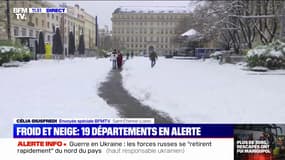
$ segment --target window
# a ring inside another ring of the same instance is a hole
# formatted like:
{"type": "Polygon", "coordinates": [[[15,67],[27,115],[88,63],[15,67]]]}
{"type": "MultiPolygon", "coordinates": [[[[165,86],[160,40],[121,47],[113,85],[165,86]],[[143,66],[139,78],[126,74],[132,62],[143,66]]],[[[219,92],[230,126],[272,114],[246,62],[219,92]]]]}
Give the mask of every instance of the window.
{"type": "Polygon", "coordinates": [[[54,14],[52,14],[52,19],[54,19],[54,14]]]}
{"type": "Polygon", "coordinates": [[[56,21],[58,21],[58,16],[56,16],[56,21]]]}
{"type": "Polygon", "coordinates": [[[33,32],[34,34],[33,30],[29,30],[29,36],[32,37],[33,37],[33,32]]]}
{"type": "Polygon", "coordinates": [[[32,16],[29,16],[29,22],[32,22],[32,16]]]}
{"type": "Polygon", "coordinates": [[[19,27],[14,27],[14,36],[18,36],[19,34],[19,27]]]}
{"type": "Polygon", "coordinates": [[[50,13],[47,13],[47,17],[50,17],[49,14],[50,13]]]}
{"type": "Polygon", "coordinates": [[[42,20],[42,27],[44,27],[45,22],[46,21],[42,20]]]}
{"type": "Polygon", "coordinates": [[[22,28],[22,36],[27,36],[27,29],[26,28],[22,28]]]}
{"type": "Polygon", "coordinates": [[[38,26],[38,20],[37,16],[35,20],[36,26],[38,26]]]}
{"type": "Polygon", "coordinates": [[[47,27],[50,28],[50,22],[47,22],[47,27]]]}

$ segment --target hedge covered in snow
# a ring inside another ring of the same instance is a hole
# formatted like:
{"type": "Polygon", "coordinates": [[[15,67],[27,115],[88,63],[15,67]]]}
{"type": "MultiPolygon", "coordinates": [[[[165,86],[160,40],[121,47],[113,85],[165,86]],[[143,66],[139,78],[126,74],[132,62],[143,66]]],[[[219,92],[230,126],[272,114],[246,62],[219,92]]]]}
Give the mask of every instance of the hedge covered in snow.
{"type": "Polygon", "coordinates": [[[15,61],[26,62],[31,60],[32,59],[32,55],[29,49],[27,48],[11,46],[0,46],[0,66],[4,63],[9,63],[7,62],[15,61]]]}
{"type": "Polygon", "coordinates": [[[280,41],[275,41],[268,45],[258,46],[248,51],[247,56],[248,67],[255,67],[259,66],[266,67],[270,69],[280,69],[285,68],[285,43],[284,43],[280,41]]]}

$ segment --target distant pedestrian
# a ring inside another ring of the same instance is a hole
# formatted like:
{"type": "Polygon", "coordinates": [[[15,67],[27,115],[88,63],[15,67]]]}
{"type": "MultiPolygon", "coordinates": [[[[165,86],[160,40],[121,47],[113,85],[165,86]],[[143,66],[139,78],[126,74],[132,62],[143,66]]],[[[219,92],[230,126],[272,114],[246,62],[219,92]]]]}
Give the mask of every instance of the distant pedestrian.
{"type": "Polygon", "coordinates": [[[133,58],[134,54],[135,53],[131,52],[131,58],[133,58]]]}
{"type": "Polygon", "coordinates": [[[123,56],[120,52],[119,50],[118,52],[117,59],[117,63],[118,69],[122,69],[123,61],[123,56]]]}
{"type": "Polygon", "coordinates": [[[149,57],[151,61],[151,67],[154,67],[156,63],[156,61],[158,57],[156,52],[152,49],[150,49],[149,57]]]}
{"type": "Polygon", "coordinates": [[[126,55],[126,59],[128,60],[130,55],[128,52],[126,55]]]}
{"type": "Polygon", "coordinates": [[[117,51],[118,50],[114,49],[110,57],[110,59],[112,62],[112,68],[115,69],[117,68],[117,51]]]}

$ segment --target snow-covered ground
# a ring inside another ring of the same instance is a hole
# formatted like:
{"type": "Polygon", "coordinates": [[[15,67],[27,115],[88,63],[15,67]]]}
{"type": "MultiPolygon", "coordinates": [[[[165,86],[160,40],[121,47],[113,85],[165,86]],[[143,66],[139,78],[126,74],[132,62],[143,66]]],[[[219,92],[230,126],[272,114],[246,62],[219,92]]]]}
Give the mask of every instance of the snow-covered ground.
{"type": "Polygon", "coordinates": [[[34,118],[50,118],[98,118],[102,117],[107,118],[114,118],[118,117],[116,111],[105,103],[106,102],[97,95],[97,89],[99,86],[100,82],[105,81],[108,73],[111,68],[110,62],[106,59],[85,58],[77,59],[55,60],[45,60],[33,61],[18,68],[6,68],[0,67],[0,137],[12,137],[12,124],[14,118],[23,118],[27,117],[34,118]]]}
{"type": "Polygon", "coordinates": [[[144,103],[157,109],[165,112],[174,118],[181,122],[189,123],[206,122],[221,122],[225,123],[236,122],[285,122],[285,73],[284,71],[278,71],[274,72],[270,75],[261,75],[251,72],[240,70],[241,66],[228,64],[220,65],[215,61],[211,60],[204,61],[200,60],[181,60],[159,58],[156,66],[151,69],[149,59],[144,57],[136,57],[125,63],[123,73],[123,85],[129,92],[144,103]],[[279,72],[282,72],[284,75],[280,75],[279,72]]]}

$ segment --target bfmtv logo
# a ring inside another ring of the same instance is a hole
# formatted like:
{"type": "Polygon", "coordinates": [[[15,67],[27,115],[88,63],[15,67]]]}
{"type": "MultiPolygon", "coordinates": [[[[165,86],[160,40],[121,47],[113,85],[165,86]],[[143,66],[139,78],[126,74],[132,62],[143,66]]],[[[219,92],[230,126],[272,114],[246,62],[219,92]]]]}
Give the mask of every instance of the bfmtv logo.
{"type": "Polygon", "coordinates": [[[26,20],[27,18],[25,14],[28,13],[28,8],[13,8],[13,12],[16,16],[16,19],[21,20],[26,20]]]}

